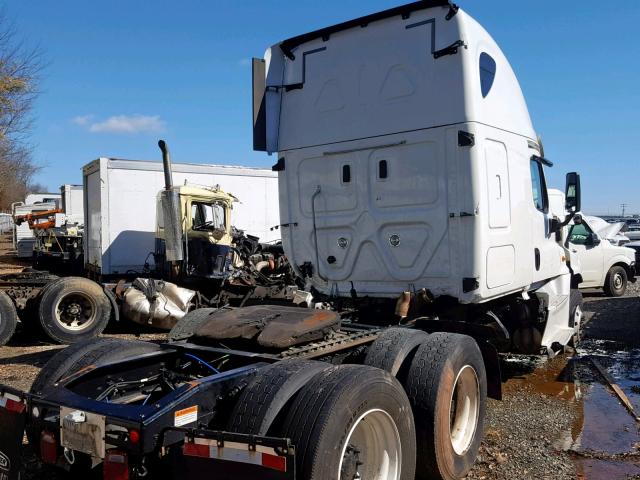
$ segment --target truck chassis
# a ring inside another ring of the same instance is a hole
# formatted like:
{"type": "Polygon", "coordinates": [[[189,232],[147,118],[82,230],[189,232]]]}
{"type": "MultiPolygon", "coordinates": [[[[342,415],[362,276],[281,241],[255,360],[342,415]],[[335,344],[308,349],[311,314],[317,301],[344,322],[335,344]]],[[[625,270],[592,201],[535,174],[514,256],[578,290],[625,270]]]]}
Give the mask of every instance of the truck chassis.
{"type": "MultiPolygon", "coordinates": [[[[409,392],[411,377],[430,375],[441,379],[439,368],[418,374],[413,372],[415,357],[422,355],[432,341],[476,342],[469,337],[453,334],[427,334],[415,328],[364,325],[338,319],[331,325],[333,312],[315,311],[283,306],[258,306],[224,310],[204,309],[190,313],[184,320],[196,320],[195,327],[186,333],[183,328],[171,337],[190,337],[160,345],[144,344],[149,353],[95,363],[90,352],[109,352],[139,348],[145,342],[119,343],[113,339],[99,339],[73,346],[59,354],[77,358],[71,371],[54,371],[61,365],[53,359],[40,376],[57,376],[44,382],[37,379],[30,393],[0,386],[0,423],[7,426],[0,435],[0,451],[8,460],[3,479],[19,478],[21,463],[19,458],[24,430],[42,462],[72,471],[102,464],[104,478],[203,478],[215,471],[216,478],[243,479],[255,478],[284,479],[307,478],[296,452],[299,447],[294,440],[277,429],[252,430],[238,418],[244,391],[266,378],[290,377],[311,368],[312,374],[291,395],[297,398],[322,375],[329,377],[355,369],[353,375],[375,375],[409,392]],[[246,332],[257,324],[260,335],[289,315],[294,315],[296,325],[288,331],[269,331],[273,349],[256,345],[255,336],[248,342],[246,332]],[[197,330],[214,325],[218,331],[239,315],[244,315],[236,325],[244,339],[230,332],[228,341],[204,340],[196,334],[197,330]],[[301,331],[299,338],[310,338],[283,348],[301,331]],[[270,377],[268,371],[281,373],[270,377]]],[[[499,367],[491,359],[490,346],[473,368],[478,370],[480,405],[484,406],[484,395],[499,396],[499,367]]],[[[342,479],[359,478],[364,459],[347,449],[342,460],[341,475],[342,479]]],[[[279,407],[278,419],[292,407],[290,398],[279,407]]],[[[481,437],[483,411],[477,411],[479,430],[474,433],[481,437]]],[[[402,467],[403,471],[413,471],[415,459],[402,467]]],[[[412,405],[417,420],[422,406],[412,405]]]]}

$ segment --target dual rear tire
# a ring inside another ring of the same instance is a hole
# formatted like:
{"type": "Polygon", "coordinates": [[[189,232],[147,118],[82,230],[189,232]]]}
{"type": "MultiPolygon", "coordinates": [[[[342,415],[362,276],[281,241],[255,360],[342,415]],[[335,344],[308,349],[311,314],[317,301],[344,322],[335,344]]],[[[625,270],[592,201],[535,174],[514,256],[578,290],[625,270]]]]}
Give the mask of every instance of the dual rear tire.
{"type": "Polygon", "coordinates": [[[468,336],[445,333],[427,335],[420,331],[394,327],[384,332],[369,349],[364,365],[332,366],[322,362],[295,360],[282,361],[265,368],[245,388],[236,404],[227,428],[234,432],[290,438],[296,449],[297,470],[302,478],[316,480],[367,478],[394,479],[460,479],[466,475],[475,461],[482,436],[486,397],[486,377],[482,355],[475,341],[468,336]]]}
{"type": "Polygon", "coordinates": [[[298,477],[311,480],[352,480],[356,478],[376,478],[388,480],[413,480],[415,476],[416,450],[414,421],[409,401],[401,385],[393,376],[382,370],[362,365],[350,365],[332,366],[326,363],[302,360],[287,360],[267,367],[246,387],[236,405],[228,427],[233,432],[266,435],[290,438],[295,447],[298,477]]]}

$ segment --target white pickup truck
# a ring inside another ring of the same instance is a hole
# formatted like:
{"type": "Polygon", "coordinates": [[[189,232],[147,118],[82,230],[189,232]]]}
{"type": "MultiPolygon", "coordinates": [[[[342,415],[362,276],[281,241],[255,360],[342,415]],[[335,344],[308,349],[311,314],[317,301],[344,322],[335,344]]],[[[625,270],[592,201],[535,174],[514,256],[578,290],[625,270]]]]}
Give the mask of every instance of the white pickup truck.
{"type": "Polygon", "coordinates": [[[579,256],[582,272],[582,282],[579,288],[603,288],[606,295],[616,297],[624,295],[628,281],[635,281],[635,251],[625,246],[618,246],[615,237],[617,233],[608,224],[597,217],[583,215],[581,223],[570,223],[567,236],[568,248],[579,256]]]}
{"type": "MultiPolygon", "coordinates": [[[[634,249],[619,245],[620,235],[620,226],[610,224],[598,217],[583,215],[578,215],[563,229],[562,240],[570,256],[570,262],[580,274],[582,280],[578,288],[603,288],[606,295],[616,297],[624,295],[629,281],[635,282],[636,271],[635,266],[636,258],[634,249]]],[[[562,191],[555,189],[549,189],[550,209],[553,215],[559,218],[564,218],[566,214],[564,209],[565,195],[562,191]]]]}

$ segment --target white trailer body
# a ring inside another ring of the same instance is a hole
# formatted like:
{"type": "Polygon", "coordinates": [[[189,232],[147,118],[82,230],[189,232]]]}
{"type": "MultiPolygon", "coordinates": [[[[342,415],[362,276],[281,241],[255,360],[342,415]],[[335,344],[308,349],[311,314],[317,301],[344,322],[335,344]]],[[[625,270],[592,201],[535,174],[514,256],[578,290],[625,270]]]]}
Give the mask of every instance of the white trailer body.
{"type": "Polygon", "coordinates": [[[75,185],[65,184],[60,187],[61,193],[61,207],[68,223],[84,224],[84,206],[83,185],[75,185]]]}
{"type": "MultiPolygon", "coordinates": [[[[162,162],[138,161],[100,158],[83,167],[85,219],[84,253],[86,268],[101,275],[124,274],[128,271],[141,272],[146,261],[153,267],[153,256],[149,254],[155,251],[157,194],[165,187],[162,162]]],[[[239,200],[233,207],[233,225],[249,234],[257,236],[264,242],[278,240],[281,232],[270,228],[279,225],[277,173],[264,169],[232,166],[173,163],[173,184],[178,185],[186,183],[207,186],[219,185],[221,189],[236,196],[239,200]]]]}
{"type": "Polygon", "coordinates": [[[55,193],[31,193],[26,196],[24,204],[27,205],[32,205],[40,203],[53,203],[59,206],[61,198],[61,194],[55,193]]]}
{"type": "Polygon", "coordinates": [[[280,208],[285,251],[299,274],[306,275],[315,289],[328,295],[389,297],[425,288],[436,297],[448,296],[466,304],[486,302],[521,292],[537,292],[551,319],[559,318],[558,324],[549,321],[542,344],[548,347],[555,341],[566,344],[575,328],[567,324],[570,275],[563,248],[554,238],[543,170],[545,164],[521,89],[511,66],[491,36],[470,15],[446,5],[427,8],[427,3],[415,2],[412,12],[401,14],[385,12],[362,23],[356,20],[286,40],[268,49],[263,60],[254,61],[254,149],[278,153],[280,208]]]}

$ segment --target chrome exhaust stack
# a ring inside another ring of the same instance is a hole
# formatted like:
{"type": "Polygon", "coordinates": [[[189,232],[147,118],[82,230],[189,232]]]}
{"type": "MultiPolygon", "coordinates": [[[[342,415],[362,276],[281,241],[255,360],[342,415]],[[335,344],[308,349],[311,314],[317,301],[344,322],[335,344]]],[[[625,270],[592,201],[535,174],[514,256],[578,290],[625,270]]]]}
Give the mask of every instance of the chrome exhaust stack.
{"type": "Polygon", "coordinates": [[[165,252],[166,260],[170,262],[181,262],[184,258],[182,223],[181,218],[180,197],[178,192],[173,189],[173,183],[170,154],[167,146],[164,140],[159,140],[158,145],[162,153],[165,183],[165,190],[160,192],[163,216],[163,225],[165,245],[165,252]]]}

